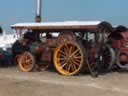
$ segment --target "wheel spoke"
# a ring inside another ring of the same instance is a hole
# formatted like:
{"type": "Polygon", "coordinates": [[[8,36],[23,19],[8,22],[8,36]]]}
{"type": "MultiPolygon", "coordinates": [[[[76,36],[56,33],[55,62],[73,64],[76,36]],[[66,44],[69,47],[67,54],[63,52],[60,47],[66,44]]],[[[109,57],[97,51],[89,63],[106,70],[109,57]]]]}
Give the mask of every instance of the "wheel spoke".
{"type": "Polygon", "coordinates": [[[73,70],[74,72],[77,68],[76,65],[72,62],[71,61],[72,67],[74,70],[73,70]]]}
{"type": "Polygon", "coordinates": [[[81,56],[81,54],[77,52],[75,55],[74,53],[75,57],[80,56],[81,56]]]}
{"type": "Polygon", "coordinates": [[[61,69],[62,69],[69,63],[65,62],[67,63],[62,64],[61,69]]]}
{"type": "Polygon", "coordinates": [[[73,64],[77,65],[78,66],[80,65],[76,62],[77,61],[72,60],[73,64]]]}
{"type": "Polygon", "coordinates": [[[65,51],[66,56],[68,56],[68,50],[67,52],[66,48],[64,48],[64,53],[65,51]]]}
{"type": "Polygon", "coordinates": [[[59,58],[60,62],[61,61],[67,60],[66,56],[65,58],[59,58]]]}
{"type": "Polygon", "coordinates": [[[66,53],[61,50],[58,51],[62,54],[60,54],[58,55],[66,56],[66,53]]]}
{"type": "Polygon", "coordinates": [[[74,51],[71,55],[72,56],[78,52],[80,50],[78,49],[74,51]]]}
{"type": "Polygon", "coordinates": [[[69,50],[69,55],[71,55],[73,47],[72,45],[69,50]]]}
{"type": "Polygon", "coordinates": [[[59,57],[61,57],[65,58],[66,56],[67,55],[59,54],[59,57]]]}
{"type": "Polygon", "coordinates": [[[65,44],[65,48],[67,51],[66,50],[67,54],[68,55],[69,55],[69,51],[70,49],[68,45],[69,44],[65,44]]]}
{"type": "Polygon", "coordinates": [[[64,70],[68,71],[69,64],[67,63],[64,68],[64,70]]]}
{"type": "Polygon", "coordinates": [[[72,58],[77,59],[81,59],[81,56],[76,56],[78,57],[75,56],[72,58]]]}
{"type": "Polygon", "coordinates": [[[74,70],[75,70],[73,65],[71,61],[70,63],[72,73],[74,70]]]}
{"type": "Polygon", "coordinates": [[[68,64],[68,70],[66,71],[70,72],[71,66],[72,65],[68,64]]]}
{"type": "Polygon", "coordinates": [[[82,60],[80,59],[74,59],[74,61],[79,62],[82,60]]]}

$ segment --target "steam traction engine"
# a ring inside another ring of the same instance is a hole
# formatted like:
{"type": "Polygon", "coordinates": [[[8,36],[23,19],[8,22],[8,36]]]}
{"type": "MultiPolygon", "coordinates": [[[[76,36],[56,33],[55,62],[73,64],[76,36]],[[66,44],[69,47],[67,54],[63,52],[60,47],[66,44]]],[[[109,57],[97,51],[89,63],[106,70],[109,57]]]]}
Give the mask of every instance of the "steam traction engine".
{"type": "Polygon", "coordinates": [[[98,71],[98,67],[107,69],[110,68],[113,62],[113,58],[112,60],[113,55],[111,51],[111,48],[105,45],[106,41],[106,37],[109,35],[112,30],[112,28],[110,24],[106,22],[98,22],[100,21],[94,22],[80,22],[74,21],[76,22],[65,22],[37,23],[21,23],[13,25],[12,24],[12,29],[14,29],[18,35],[19,39],[15,42],[13,46],[13,50],[14,58],[16,58],[17,64],[18,62],[19,67],[22,71],[29,72],[37,69],[41,67],[42,65],[44,69],[46,69],[52,64],[54,65],[56,69],[60,74],[67,75],[75,75],[86,70],[90,71],[93,76],[98,71]],[[103,54],[106,52],[108,54],[103,54]]]}
{"type": "Polygon", "coordinates": [[[118,67],[124,69],[128,70],[128,31],[126,27],[121,25],[119,26],[116,28],[115,27],[115,31],[108,36],[108,40],[111,46],[114,51],[114,53],[116,56],[115,61],[115,65],[116,63],[118,67]]]}

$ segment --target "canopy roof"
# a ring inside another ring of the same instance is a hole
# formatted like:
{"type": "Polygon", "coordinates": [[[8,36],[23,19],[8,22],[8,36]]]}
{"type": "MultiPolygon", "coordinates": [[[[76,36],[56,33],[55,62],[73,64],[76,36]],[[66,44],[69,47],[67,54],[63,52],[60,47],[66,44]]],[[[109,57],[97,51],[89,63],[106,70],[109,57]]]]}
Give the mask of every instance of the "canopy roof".
{"type": "Polygon", "coordinates": [[[32,29],[47,30],[55,30],[53,31],[57,30],[55,31],[60,30],[94,30],[98,27],[96,26],[102,22],[100,21],[67,21],[63,22],[49,22],[35,23],[18,23],[11,26],[12,29],[32,29]]]}

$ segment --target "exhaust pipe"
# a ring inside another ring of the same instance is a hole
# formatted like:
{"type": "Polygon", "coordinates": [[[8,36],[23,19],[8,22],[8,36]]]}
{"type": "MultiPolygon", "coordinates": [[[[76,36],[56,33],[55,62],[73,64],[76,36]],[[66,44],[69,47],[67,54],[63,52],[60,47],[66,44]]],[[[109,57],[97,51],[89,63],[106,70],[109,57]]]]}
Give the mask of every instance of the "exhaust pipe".
{"type": "Polygon", "coordinates": [[[36,16],[35,21],[37,22],[41,22],[41,0],[36,0],[36,16]]]}

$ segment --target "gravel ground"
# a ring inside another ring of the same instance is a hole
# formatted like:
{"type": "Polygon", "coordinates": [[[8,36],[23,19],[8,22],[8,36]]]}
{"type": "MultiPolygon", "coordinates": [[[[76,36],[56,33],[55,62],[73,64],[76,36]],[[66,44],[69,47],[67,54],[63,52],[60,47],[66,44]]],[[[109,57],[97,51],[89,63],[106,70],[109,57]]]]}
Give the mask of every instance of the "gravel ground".
{"type": "Polygon", "coordinates": [[[55,72],[41,71],[43,72],[29,72],[31,73],[20,72],[16,67],[13,67],[9,68],[0,68],[0,96],[128,96],[128,72],[118,73],[120,72],[114,72],[103,75],[101,75],[97,78],[93,78],[89,75],[70,76],[62,76],[55,72]]]}

